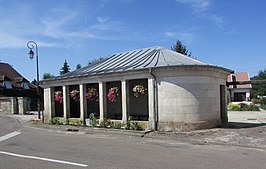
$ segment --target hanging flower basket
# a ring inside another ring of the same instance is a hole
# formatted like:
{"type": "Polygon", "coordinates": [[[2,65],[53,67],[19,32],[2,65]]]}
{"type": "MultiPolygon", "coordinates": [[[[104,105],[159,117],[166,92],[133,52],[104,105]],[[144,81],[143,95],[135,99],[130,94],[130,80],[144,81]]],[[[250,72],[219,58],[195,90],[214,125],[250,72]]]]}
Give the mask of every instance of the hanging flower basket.
{"type": "Polygon", "coordinates": [[[63,102],[63,98],[62,91],[56,91],[55,93],[54,100],[57,102],[62,103],[63,102]]]}
{"type": "Polygon", "coordinates": [[[99,94],[98,89],[94,88],[89,88],[87,89],[86,98],[90,101],[98,101],[99,94]]]}
{"type": "Polygon", "coordinates": [[[119,91],[118,87],[113,87],[109,89],[107,96],[108,100],[112,102],[116,102],[116,100],[119,95],[119,91]]]}
{"type": "Polygon", "coordinates": [[[80,99],[80,95],[78,90],[72,90],[70,93],[70,97],[73,98],[74,101],[79,101],[80,99]]]}
{"type": "Polygon", "coordinates": [[[143,85],[139,84],[140,85],[135,85],[132,90],[135,97],[138,97],[146,94],[147,88],[146,89],[143,85]]]}

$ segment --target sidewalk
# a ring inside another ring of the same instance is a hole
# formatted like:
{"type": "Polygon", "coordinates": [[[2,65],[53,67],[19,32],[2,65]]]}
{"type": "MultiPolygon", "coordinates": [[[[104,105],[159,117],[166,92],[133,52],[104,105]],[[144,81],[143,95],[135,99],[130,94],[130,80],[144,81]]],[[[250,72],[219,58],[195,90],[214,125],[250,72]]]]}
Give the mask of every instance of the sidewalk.
{"type": "Polygon", "coordinates": [[[232,111],[228,112],[229,122],[227,125],[212,129],[200,130],[193,131],[187,132],[151,132],[145,135],[145,132],[110,129],[101,129],[97,128],[81,127],[65,125],[50,125],[46,124],[36,123],[38,115],[13,115],[26,125],[54,130],[66,131],[69,129],[73,131],[80,132],[87,134],[101,134],[120,135],[142,137],[153,139],[167,140],[195,144],[214,144],[246,147],[255,148],[266,149],[266,111],[254,112],[239,112],[232,111]]]}

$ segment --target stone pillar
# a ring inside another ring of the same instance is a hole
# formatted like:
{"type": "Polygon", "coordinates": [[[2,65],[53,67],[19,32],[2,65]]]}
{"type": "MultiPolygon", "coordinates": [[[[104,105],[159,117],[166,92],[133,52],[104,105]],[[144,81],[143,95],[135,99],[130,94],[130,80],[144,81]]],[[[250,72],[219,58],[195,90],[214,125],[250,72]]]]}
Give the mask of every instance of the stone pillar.
{"type": "Polygon", "coordinates": [[[86,91],[86,84],[81,84],[79,85],[80,97],[80,118],[83,122],[84,124],[87,114],[87,106],[86,91]]]}
{"type": "Polygon", "coordinates": [[[107,98],[106,93],[106,83],[104,82],[99,82],[99,101],[100,117],[100,121],[101,121],[105,120],[103,119],[107,117],[107,103],[106,96],[107,98]]]}
{"type": "Polygon", "coordinates": [[[69,86],[63,86],[63,106],[64,118],[69,118],[70,114],[70,105],[69,86]]]}
{"type": "Polygon", "coordinates": [[[150,78],[148,80],[148,101],[149,117],[149,129],[153,129],[155,128],[154,123],[154,112],[155,114],[154,105],[155,104],[154,101],[155,96],[154,83],[154,79],[150,78]]]}
{"type": "Polygon", "coordinates": [[[129,98],[128,87],[129,89],[128,84],[128,82],[126,80],[122,80],[121,82],[121,86],[122,100],[122,121],[125,122],[127,121],[128,117],[128,109],[129,111],[128,107],[129,103],[128,105],[129,98]]]}
{"type": "Polygon", "coordinates": [[[26,98],[22,97],[18,97],[18,106],[19,114],[22,115],[26,113],[26,105],[27,107],[26,102],[26,98]]]}
{"type": "Polygon", "coordinates": [[[54,95],[54,88],[52,87],[50,88],[45,88],[44,91],[44,113],[43,111],[45,119],[49,120],[55,116],[55,110],[54,95]]]}

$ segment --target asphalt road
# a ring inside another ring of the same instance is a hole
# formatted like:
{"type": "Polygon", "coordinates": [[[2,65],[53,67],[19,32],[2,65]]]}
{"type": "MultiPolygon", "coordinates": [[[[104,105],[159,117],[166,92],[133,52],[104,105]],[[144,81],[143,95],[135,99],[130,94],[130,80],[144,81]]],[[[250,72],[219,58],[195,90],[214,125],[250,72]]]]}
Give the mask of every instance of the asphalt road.
{"type": "Polygon", "coordinates": [[[4,116],[0,116],[0,141],[0,169],[79,169],[83,168],[98,169],[214,169],[265,169],[266,153],[264,149],[255,149],[230,146],[204,145],[194,145],[186,143],[176,142],[172,140],[163,140],[122,135],[97,133],[67,132],[47,129],[37,128],[21,124],[16,120],[12,118],[4,116]],[[12,134],[7,137],[11,132],[12,134]]]}

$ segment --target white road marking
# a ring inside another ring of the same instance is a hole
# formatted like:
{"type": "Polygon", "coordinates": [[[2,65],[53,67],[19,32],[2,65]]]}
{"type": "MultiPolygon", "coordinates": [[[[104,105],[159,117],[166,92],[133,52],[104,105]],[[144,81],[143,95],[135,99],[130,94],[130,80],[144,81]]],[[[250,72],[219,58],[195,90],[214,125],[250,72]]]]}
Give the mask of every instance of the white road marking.
{"type": "Polygon", "coordinates": [[[0,142],[8,139],[18,135],[22,133],[20,132],[15,132],[17,131],[10,133],[5,135],[1,137],[0,138],[0,142]]]}
{"type": "Polygon", "coordinates": [[[39,160],[52,162],[57,163],[72,165],[77,166],[83,167],[87,167],[89,165],[78,163],[65,161],[53,159],[46,158],[33,156],[30,156],[18,154],[8,152],[0,151],[0,155],[1,154],[12,156],[24,158],[33,159],[39,160]]]}

